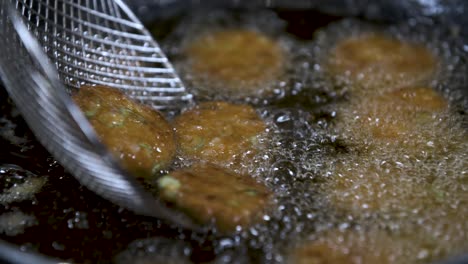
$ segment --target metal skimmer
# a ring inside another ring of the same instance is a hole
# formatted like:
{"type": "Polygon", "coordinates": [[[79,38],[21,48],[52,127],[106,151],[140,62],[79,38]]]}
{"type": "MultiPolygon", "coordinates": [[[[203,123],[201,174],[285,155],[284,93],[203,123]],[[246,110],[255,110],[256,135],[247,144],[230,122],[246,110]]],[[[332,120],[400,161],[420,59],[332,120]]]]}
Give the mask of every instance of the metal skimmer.
{"type": "Polygon", "coordinates": [[[0,4],[0,75],[8,92],[37,138],[59,162],[85,186],[107,199],[136,213],[165,219],[185,227],[194,227],[193,223],[184,215],[170,209],[143,189],[138,182],[117,164],[98,140],[91,126],[69,96],[70,92],[84,84],[101,84],[119,88],[134,98],[157,109],[173,110],[191,102],[191,96],[187,92],[165,56],[145,28],[121,0],[2,0],[0,4]]]}

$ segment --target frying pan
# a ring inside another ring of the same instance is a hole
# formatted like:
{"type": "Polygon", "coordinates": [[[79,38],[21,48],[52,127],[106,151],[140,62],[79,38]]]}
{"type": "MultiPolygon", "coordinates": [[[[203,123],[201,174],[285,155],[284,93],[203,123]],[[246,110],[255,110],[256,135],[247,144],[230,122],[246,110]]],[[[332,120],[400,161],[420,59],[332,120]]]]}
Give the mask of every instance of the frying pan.
{"type": "MultiPolygon", "coordinates": [[[[146,23],[181,15],[192,10],[192,9],[214,7],[245,8],[269,7],[296,10],[319,10],[324,13],[339,16],[355,16],[379,22],[395,22],[414,17],[424,17],[444,25],[448,28],[456,28],[460,32],[459,39],[461,45],[468,51],[468,17],[464,16],[468,8],[468,2],[461,0],[444,1],[440,0],[413,0],[389,1],[379,0],[375,1],[367,0],[335,0],[283,1],[279,0],[261,1],[231,1],[217,1],[213,0],[203,1],[179,0],[153,1],[135,0],[129,4],[146,23]]],[[[4,242],[0,242],[0,260],[6,263],[57,263],[58,260],[39,254],[22,252],[17,246],[4,242]]],[[[468,254],[441,263],[468,263],[468,254]]],[[[118,210],[116,207],[103,201],[100,208],[109,207],[113,210],[118,210]]],[[[157,223],[160,228],[164,228],[164,224],[157,223]]],[[[48,155],[40,150],[37,154],[48,155]]],[[[468,91],[464,90],[465,96],[468,91]]],[[[0,95],[5,96],[5,92],[0,95]]]]}

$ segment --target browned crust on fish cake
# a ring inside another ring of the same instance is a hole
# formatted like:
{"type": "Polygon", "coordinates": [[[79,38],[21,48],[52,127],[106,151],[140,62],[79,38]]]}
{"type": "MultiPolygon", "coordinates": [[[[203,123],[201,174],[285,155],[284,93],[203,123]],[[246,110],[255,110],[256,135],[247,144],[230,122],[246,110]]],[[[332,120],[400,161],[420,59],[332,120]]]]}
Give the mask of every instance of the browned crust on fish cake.
{"type": "Polygon", "coordinates": [[[175,171],[159,179],[158,182],[162,199],[174,203],[176,207],[185,212],[202,224],[214,223],[220,231],[229,232],[235,231],[237,226],[247,227],[258,221],[270,202],[272,194],[265,186],[257,182],[249,176],[237,174],[211,164],[196,164],[191,167],[175,171]]]}
{"type": "Polygon", "coordinates": [[[383,95],[364,100],[372,105],[362,105],[361,117],[358,126],[370,131],[373,137],[380,140],[393,141],[399,141],[404,140],[407,136],[422,129],[417,128],[432,123],[432,113],[439,113],[448,109],[448,102],[441,96],[432,89],[428,87],[409,87],[382,94],[383,95]]]}
{"type": "Polygon", "coordinates": [[[282,47],[272,39],[260,33],[245,29],[229,29],[206,33],[193,41],[186,49],[191,69],[195,79],[206,79],[217,87],[220,86],[220,93],[225,93],[237,97],[259,95],[271,92],[272,85],[268,85],[280,76],[284,70],[285,53],[282,47]]]}
{"type": "Polygon", "coordinates": [[[176,134],[181,153],[183,156],[194,159],[198,159],[216,164],[220,166],[235,167],[239,167],[245,160],[253,157],[261,147],[257,138],[265,132],[266,126],[256,112],[251,106],[224,102],[205,102],[186,112],[176,118],[175,122],[176,134]]]}
{"type": "Polygon", "coordinates": [[[117,89],[104,86],[82,86],[77,94],[73,96],[74,101],[82,110],[95,130],[99,138],[108,148],[115,158],[121,161],[124,168],[138,177],[149,177],[155,172],[170,165],[175,155],[176,147],[173,129],[171,126],[160,113],[147,106],[135,102],[117,89]]]}
{"type": "Polygon", "coordinates": [[[332,230],[320,236],[317,240],[302,244],[293,250],[288,262],[292,264],[349,264],[394,263],[401,256],[393,256],[392,248],[388,247],[389,245],[395,247],[404,247],[404,241],[400,240],[395,240],[382,231],[373,230],[370,232],[346,231],[332,230]]]}
{"type": "Polygon", "coordinates": [[[430,79],[435,72],[437,67],[437,60],[430,50],[423,45],[401,41],[378,33],[369,33],[358,36],[349,38],[338,43],[331,53],[328,63],[328,69],[334,75],[347,78],[353,82],[372,88],[383,84],[387,85],[410,85],[415,84],[420,81],[430,79]]]}

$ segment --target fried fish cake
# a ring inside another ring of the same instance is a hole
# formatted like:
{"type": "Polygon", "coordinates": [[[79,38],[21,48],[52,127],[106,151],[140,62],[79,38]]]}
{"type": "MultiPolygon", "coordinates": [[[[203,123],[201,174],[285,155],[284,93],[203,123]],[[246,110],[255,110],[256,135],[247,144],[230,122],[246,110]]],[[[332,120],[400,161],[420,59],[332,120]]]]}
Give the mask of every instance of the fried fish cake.
{"type": "Polygon", "coordinates": [[[294,249],[289,259],[288,263],[295,264],[369,264],[380,263],[384,264],[399,263],[403,260],[407,260],[402,249],[406,248],[409,244],[405,240],[391,237],[382,231],[374,230],[363,232],[347,230],[346,231],[332,230],[325,233],[316,240],[301,245],[294,249]]]}
{"type": "Polygon", "coordinates": [[[452,121],[445,119],[450,115],[448,102],[434,90],[428,87],[408,87],[385,93],[380,96],[366,97],[341,110],[342,117],[338,124],[340,133],[357,151],[339,162],[332,168],[333,176],[327,184],[327,194],[333,207],[353,212],[361,216],[363,212],[376,213],[401,212],[433,207],[439,203],[437,198],[438,192],[434,190],[434,172],[425,163],[439,162],[452,151],[458,151],[456,145],[460,144],[465,136],[461,133],[457,135],[458,126],[453,126],[452,121]],[[452,129],[454,137],[445,134],[448,129],[452,129]]]}
{"type": "Polygon", "coordinates": [[[410,88],[406,88],[390,92],[378,97],[374,103],[380,104],[374,112],[370,112],[367,116],[367,120],[372,121],[364,125],[370,125],[373,137],[386,140],[395,140],[400,141],[413,134],[419,134],[423,135],[422,130],[429,124],[433,123],[433,115],[441,112],[447,110],[448,106],[448,102],[441,96],[432,89],[427,87],[414,87],[410,88]],[[373,123],[372,120],[380,120],[373,123]]]}
{"type": "Polygon", "coordinates": [[[169,174],[158,179],[158,184],[160,191],[161,198],[166,201],[173,203],[176,207],[185,212],[196,220],[203,224],[214,222],[219,231],[228,232],[235,231],[237,226],[247,227],[257,221],[262,211],[266,209],[272,196],[271,192],[263,185],[257,182],[252,178],[247,175],[240,175],[210,164],[201,163],[196,164],[191,167],[174,171],[169,174]]]}
{"type": "Polygon", "coordinates": [[[260,33],[246,29],[228,29],[207,33],[194,40],[186,49],[186,53],[190,64],[190,70],[195,80],[201,84],[200,86],[206,86],[214,92],[233,99],[254,96],[261,96],[272,92],[272,87],[271,82],[277,80],[284,70],[285,56],[285,52],[281,46],[274,40],[260,33]]]}
{"type": "Polygon", "coordinates": [[[382,164],[376,164],[359,160],[359,157],[347,161],[342,163],[338,163],[332,171],[332,176],[324,186],[331,207],[356,216],[365,216],[369,214],[396,214],[429,207],[435,207],[439,202],[429,183],[430,173],[424,171],[418,174],[415,168],[411,168],[402,164],[398,165],[390,161],[382,164]]]}
{"type": "Polygon", "coordinates": [[[239,104],[233,104],[225,102],[205,102],[186,112],[177,117],[175,121],[176,135],[182,156],[194,159],[198,159],[216,164],[220,166],[234,168],[238,167],[247,159],[252,158],[261,148],[258,138],[266,131],[266,125],[251,106],[239,104]]]}
{"type": "Polygon", "coordinates": [[[339,42],[331,52],[327,66],[330,73],[339,77],[366,88],[373,89],[376,87],[382,87],[408,85],[416,84],[420,81],[430,79],[436,70],[438,61],[434,54],[427,48],[423,45],[401,41],[378,33],[369,33],[358,36],[349,38],[339,42]]]}
{"type": "Polygon", "coordinates": [[[442,111],[446,109],[449,103],[440,95],[432,89],[428,87],[423,87],[411,87],[395,90],[385,95],[381,96],[381,101],[385,100],[395,102],[395,105],[405,111],[428,111],[433,112],[442,111]]]}
{"type": "Polygon", "coordinates": [[[362,99],[343,112],[344,130],[349,129],[356,137],[365,136],[363,137],[371,136],[371,138],[384,143],[400,143],[404,141],[411,144],[408,140],[412,137],[423,137],[430,132],[426,129],[437,121],[437,115],[444,112],[448,109],[448,101],[429,87],[407,87],[385,93],[379,96],[367,97],[362,99]]]}
{"type": "Polygon", "coordinates": [[[78,93],[73,96],[74,100],[84,113],[95,130],[100,140],[105,144],[116,159],[121,161],[124,168],[133,174],[138,177],[149,177],[155,172],[170,165],[175,155],[176,147],[173,128],[171,126],[160,113],[146,106],[137,103],[133,101],[117,89],[104,86],[82,86],[78,93]]]}

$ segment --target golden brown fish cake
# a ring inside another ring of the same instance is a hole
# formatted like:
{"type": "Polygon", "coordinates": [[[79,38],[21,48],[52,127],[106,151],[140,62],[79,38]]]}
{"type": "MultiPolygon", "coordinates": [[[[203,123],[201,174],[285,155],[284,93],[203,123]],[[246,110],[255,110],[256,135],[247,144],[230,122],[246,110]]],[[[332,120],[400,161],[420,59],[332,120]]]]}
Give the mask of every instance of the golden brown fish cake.
{"type": "Polygon", "coordinates": [[[265,131],[266,125],[251,106],[239,104],[233,104],[225,102],[205,102],[186,112],[177,117],[175,121],[176,134],[179,146],[182,156],[194,159],[198,159],[216,164],[220,166],[236,168],[240,166],[245,160],[253,157],[261,147],[258,139],[265,131]]]}
{"type": "Polygon", "coordinates": [[[408,88],[404,88],[393,91],[380,97],[382,101],[390,99],[390,101],[394,101],[398,108],[401,108],[407,111],[425,111],[436,112],[445,110],[448,106],[447,100],[437,93],[432,89],[428,87],[410,87],[408,88]]]}
{"type": "Polygon", "coordinates": [[[343,113],[344,126],[347,126],[358,138],[360,134],[365,137],[369,135],[374,139],[386,143],[400,143],[404,141],[408,143],[408,139],[414,136],[422,136],[431,131],[425,131],[426,128],[431,126],[437,119],[437,115],[448,109],[448,102],[441,96],[432,89],[427,87],[409,87],[385,93],[379,96],[368,97],[364,98],[343,113]]]}
{"type": "Polygon", "coordinates": [[[234,173],[213,165],[212,164],[194,164],[192,167],[171,172],[170,174],[162,177],[157,181],[160,188],[160,194],[163,200],[173,203],[175,206],[203,224],[214,222],[217,227],[220,231],[227,232],[235,231],[237,226],[246,227],[256,222],[264,209],[266,209],[271,197],[271,192],[263,185],[257,182],[251,177],[234,173]]]}
{"type": "MultiPolygon", "coordinates": [[[[448,108],[448,102],[441,96],[436,93],[433,89],[425,87],[416,87],[414,88],[405,88],[384,94],[376,99],[375,103],[380,105],[377,110],[367,116],[367,120],[379,120],[379,122],[369,123],[372,127],[372,135],[376,138],[380,139],[399,140],[404,140],[406,136],[420,132],[424,126],[433,122],[432,118],[432,114],[440,113],[448,108]]],[[[364,116],[364,123],[366,119],[364,116]]]]}
{"type": "Polygon", "coordinates": [[[339,43],[332,51],[328,63],[328,68],[331,74],[336,75],[366,88],[374,89],[377,87],[385,87],[417,84],[418,82],[430,79],[437,67],[437,59],[425,46],[417,44],[404,42],[381,34],[374,33],[371,33],[349,38],[339,43]]]}
{"type": "Polygon", "coordinates": [[[285,62],[285,53],[282,47],[272,39],[258,32],[245,29],[230,29],[207,33],[194,40],[186,49],[186,53],[188,57],[192,74],[196,80],[202,80],[203,85],[216,90],[215,92],[230,98],[241,98],[251,96],[261,96],[271,93],[272,87],[271,82],[275,81],[284,71],[283,66],[285,62]]]}
{"type": "Polygon", "coordinates": [[[368,97],[362,99],[356,104],[341,110],[343,115],[339,125],[340,134],[350,142],[357,151],[358,155],[351,155],[339,162],[331,169],[334,175],[327,184],[327,195],[333,207],[354,212],[361,216],[363,212],[378,213],[418,210],[425,207],[432,208],[441,203],[437,198],[439,191],[434,190],[434,172],[426,169],[431,166],[425,166],[423,161],[434,162],[439,162],[449,153],[458,149],[457,145],[461,144],[466,136],[455,126],[446,119],[450,114],[448,110],[448,102],[431,88],[425,87],[409,87],[386,93],[380,96],[368,97]],[[453,137],[446,135],[447,129],[451,129],[453,137]],[[376,159],[381,161],[372,163],[376,159]]]}
{"type": "Polygon", "coordinates": [[[381,264],[402,263],[398,261],[406,260],[403,249],[410,244],[401,239],[396,239],[381,231],[375,230],[365,232],[361,232],[348,230],[346,231],[332,230],[324,234],[316,240],[301,245],[294,249],[289,259],[288,263],[295,264],[373,264],[377,263],[381,264]]]}
{"type": "Polygon", "coordinates": [[[116,159],[120,160],[126,169],[137,177],[149,177],[155,172],[170,165],[175,155],[176,149],[175,139],[173,129],[170,125],[160,113],[146,106],[137,103],[133,101],[120,91],[116,89],[104,86],[82,86],[78,93],[73,96],[74,100],[84,113],[95,130],[100,140],[105,144],[116,159]]]}
{"type": "Polygon", "coordinates": [[[396,214],[403,212],[434,206],[440,204],[435,193],[432,192],[428,179],[429,175],[420,175],[408,168],[401,168],[397,165],[389,163],[383,165],[363,162],[356,160],[354,162],[348,161],[344,163],[338,163],[334,169],[330,181],[325,184],[326,194],[332,207],[352,214],[358,216],[367,213],[375,213],[396,214]]]}

